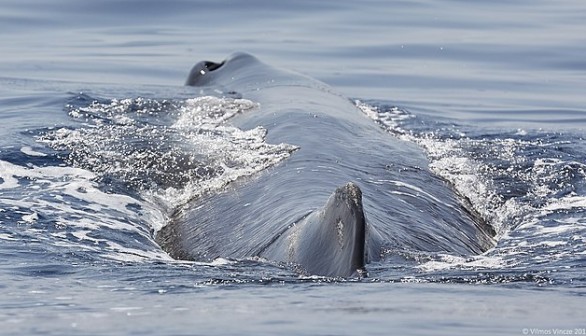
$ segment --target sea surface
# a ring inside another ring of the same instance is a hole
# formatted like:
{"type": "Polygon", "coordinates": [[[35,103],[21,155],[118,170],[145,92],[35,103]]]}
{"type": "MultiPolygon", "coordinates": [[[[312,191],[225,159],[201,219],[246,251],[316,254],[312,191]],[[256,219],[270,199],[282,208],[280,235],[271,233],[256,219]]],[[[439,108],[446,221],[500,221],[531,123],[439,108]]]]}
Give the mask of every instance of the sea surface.
{"type": "Polygon", "coordinates": [[[577,0],[537,1],[332,1],[141,1],[5,0],[0,3],[0,335],[8,335],[406,335],[489,335],[586,334],[586,37],[586,2],[577,0]],[[330,278],[301,275],[285,266],[254,258],[241,260],[217,259],[210,263],[174,261],[154,242],[153,233],[164,225],[169,209],[204,190],[220,190],[233,180],[244,179],[287,159],[287,152],[264,141],[263,133],[245,132],[229,126],[230,115],[253,109],[256,103],[225,98],[215,92],[198,92],[182,86],[193,64],[202,60],[220,61],[235,51],[247,51],[269,64],[303,73],[322,81],[354,101],[361,111],[399,140],[417,144],[429,158],[429,166],[495,233],[495,246],[479,256],[408,251],[368,265],[368,278],[330,278]],[[210,173],[206,164],[173,170],[183,158],[226,166],[229,159],[231,169],[219,174],[210,173]]]}

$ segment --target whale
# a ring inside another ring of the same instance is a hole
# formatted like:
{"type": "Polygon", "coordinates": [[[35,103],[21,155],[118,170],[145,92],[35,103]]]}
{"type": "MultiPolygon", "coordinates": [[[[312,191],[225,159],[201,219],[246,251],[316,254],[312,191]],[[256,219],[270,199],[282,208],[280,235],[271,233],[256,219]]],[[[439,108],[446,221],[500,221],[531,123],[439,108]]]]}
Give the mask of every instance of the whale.
{"type": "Polygon", "coordinates": [[[237,114],[226,122],[243,130],[261,127],[267,130],[265,142],[291,144],[298,148],[286,160],[255,175],[234,181],[221,190],[202,195],[175,209],[166,224],[156,233],[155,240],[172,258],[184,260],[212,261],[218,258],[240,259],[257,258],[277,263],[302,274],[332,277],[363,277],[368,275],[367,264],[408,251],[442,252],[463,255],[480,254],[492,246],[494,233],[454,191],[448,183],[430,171],[427,156],[416,144],[399,139],[376,123],[358,108],[355,102],[342,95],[326,84],[308,75],[271,66],[246,53],[234,53],[221,62],[202,61],[193,66],[185,84],[197,90],[203,88],[213,88],[227,96],[237,96],[259,103],[259,108],[252,112],[237,114]]]}

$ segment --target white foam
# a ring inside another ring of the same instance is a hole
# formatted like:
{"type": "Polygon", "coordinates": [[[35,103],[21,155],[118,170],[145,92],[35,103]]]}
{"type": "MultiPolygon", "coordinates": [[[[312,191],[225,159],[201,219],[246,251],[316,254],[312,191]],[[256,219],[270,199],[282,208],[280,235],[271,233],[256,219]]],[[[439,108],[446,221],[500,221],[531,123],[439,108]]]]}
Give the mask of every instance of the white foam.
{"type": "Polygon", "coordinates": [[[52,233],[56,244],[77,244],[111,259],[130,261],[148,258],[169,259],[152,240],[152,230],[157,231],[165,224],[172,209],[204,193],[225,187],[228,183],[263,170],[287,158],[297,148],[286,144],[269,144],[265,142],[266,130],[260,127],[244,131],[230,125],[229,120],[237,115],[259,109],[259,105],[249,100],[211,97],[201,97],[180,101],[162,101],[139,98],[114,100],[104,103],[97,101],[86,107],[72,108],[68,114],[86,124],[76,129],[58,128],[41,135],[38,140],[58,151],[62,150],[69,154],[65,161],[75,168],[53,167],[27,169],[5,163],[6,169],[0,171],[3,181],[0,188],[19,188],[19,179],[34,175],[37,182],[26,186],[27,193],[45,197],[30,196],[25,200],[12,199],[5,201],[9,205],[35,210],[38,215],[51,217],[58,225],[66,227],[70,234],[52,233]],[[116,230],[139,235],[152,243],[143,250],[112,241],[97,233],[105,229],[116,230]],[[131,184],[145,201],[140,201],[129,196],[106,193],[100,190],[95,181],[103,180],[131,184]]]}
{"type": "Polygon", "coordinates": [[[24,146],[19,150],[23,153],[30,156],[43,157],[48,155],[34,150],[29,146],[24,146]]]}
{"type": "Polygon", "coordinates": [[[185,128],[192,129],[206,125],[213,125],[217,126],[224,123],[231,118],[240,113],[247,113],[255,109],[259,108],[260,105],[249,100],[243,99],[220,98],[209,96],[205,96],[186,100],[184,104],[179,109],[180,116],[172,127],[179,128],[185,128]]]}
{"type": "Polygon", "coordinates": [[[359,100],[355,100],[355,104],[363,113],[376,122],[384,126],[390,131],[397,134],[407,134],[404,129],[400,128],[400,122],[410,119],[417,117],[412,114],[402,110],[396,107],[391,107],[389,110],[383,111],[376,107],[362,102],[359,100]]]}
{"type": "MultiPolygon", "coordinates": [[[[12,182],[1,184],[4,195],[0,202],[2,208],[18,212],[22,209],[28,209],[22,215],[22,222],[30,226],[26,229],[29,234],[34,234],[36,238],[52,245],[94,251],[106,257],[123,260],[127,255],[140,256],[144,259],[155,255],[159,258],[169,257],[157,248],[151,237],[149,228],[140,222],[148,215],[147,211],[138,213],[129,209],[132,204],[139,202],[127,196],[102,192],[92,180],[95,175],[83,169],[68,167],[24,167],[0,160],[2,179],[12,182]],[[102,239],[91,238],[93,236],[104,236],[100,233],[106,228],[140,235],[152,243],[143,250],[127,247],[102,239]],[[42,218],[50,218],[56,229],[68,230],[49,233],[38,228],[48,224],[35,225],[42,218]],[[66,232],[72,235],[76,240],[69,238],[66,232]],[[20,179],[28,181],[24,184],[19,183],[20,179]]],[[[148,208],[147,204],[141,204],[142,208],[148,208]]]]}
{"type": "Polygon", "coordinates": [[[427,272],[440,271],[457,268],[457,269],[472,270],[495,269],[500,269],[506,266],[507,264],[503,258],[499,256],[489,256],[483,255],[465,258],[458,256],[443,254],[436,256],[437,260],[428,261],[416,267],[419,269],[427,272]]]}
{"type": "Polygon", "coordinates": [[[22,221],[26,222],[24,223],[29,223],[29,224],[34,222],[38,220],[38,214],[35,212],[32,213],[27,215],[23,215],[22,217],[22,221]]]}
{"type": "Polygon", "coordinates": [[[260,108],[259,104],[243,99],[220,98],[208,96],[174,102],[166,111],[162,102],[137,98],[133,100],[117,100],[104,104],[95,103],[79,112],[75,110],[71,113],[77,117],[99,117],[87,127],[74,130],[62,128],[42,136],[39,140],[58,150],[62,148],[71,152],[68,159],[72,165],[94,171],[99,176],[110,176],[133,183],[143,190],[146,197],[168,208],[173,208],[204,193],[221,188],[238,178],[256,173],[273,165],[288,157],[297,148],[286,144],[269,144],[265,142],[266,130],[260,127],[244,131],[229,125],[227,121],[237,115],[260,108]],[[140,113],[155,117],[160,115],[168,120],[175,120],[166,126],[143,123],[139,117],[131,122],[123,118],[134,118],[140,113]],[[109,119],[115,123],[103,122],[109,119]]]}
{"type": "Polygon", "coordinates": [[[15,167],[23,168],[22,167],[14,165],[8,162],[0,160],[0,178],[3,180],[0,184],[0,189],[10,189],[14,188],[18,186],[18,180],[14,177],[15,167]]]}
{"type": "Polygon", "coordinates": [[[19,239],[14,238],[12,235],[6,234],[0,234],[0,240],[4,240],[15,241],[19,239]]]}
{"type": "Polygon", "coordinates": [[[209,263],[209,265],[214,266],[222,266],[234,264],[237,262],[223,258],[217,258],[213,260],[213,261],[209,263]]]}
{"type": "Polygon", "coordinates": [[[546,212],[549,212],[561,210],[577,209],[579,208],[586,209],[586,197],[582,196],[572,195],[558,199],[550,199],[546,206],[544,206],[542,210],[546,212]]]}
{"type": "Polygon", "coordinates": [[[582,162],[569,161],[568,155],[561,156],[557,147],[570,144],[557,136],[553,139],[527,139],[528,131],[518,129],[513,138],[504,136],[500,138],[470,139],[462,132],[454,137],[434,135],[435,131],[414,133],[405,129],[408,119],[394,108],[385,112],[357,101],[357,105],[367,115],[403,140],[414,142],[425,150],[429,158],[431,171],[449,182],[457,192],[468,200],[475,211],[497,231],[497,246],[485,253],[481,258],[463,259],[452,256],[437,258],[420,266],[423,270],[439,270],[453,267],[468,268],[481,267],[496,268],[531,262],[541,263],[570,258],[585,251],[584,244],[572,237],[585,237],[586,227],[583,212],[586,208],[586,197],[581,193],[586,183],[586,165],[582,162]],[[512,185],[507,189],[507,182],[512,185]]]}

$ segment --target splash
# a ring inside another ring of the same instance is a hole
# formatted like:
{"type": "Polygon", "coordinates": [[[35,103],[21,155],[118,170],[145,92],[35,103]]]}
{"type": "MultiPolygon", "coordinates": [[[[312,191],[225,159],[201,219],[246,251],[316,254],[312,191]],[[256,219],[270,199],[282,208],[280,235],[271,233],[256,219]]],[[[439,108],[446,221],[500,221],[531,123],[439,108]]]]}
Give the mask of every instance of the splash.
{"type": "Polygon", "coordinates": [[[151,259],[166,260],[170,258],[156,246],[143,219],[149,215],[156,215],[155,211],[141,205],[134,199],[127,196],[107,193],[99,189],[96,183],[91,180],[96,176],[84,169],[69,167],[27,167],[0,160],[0,193],[2,197],[0,204],[0,222],[6,232],[0,239],[25,242],[29,245],[41,242],[45,246],[56,247],[71,254],[90,253],[95,255],[123,261],[151,259]],[[121,232],[130,239],[119,241],[108,236],[108,232],[121,232]]]}
{"type": "Polygon", "coordinates": [[[77,127],[54,127],[38,131],[37,142],[43,146],[23,146],[19,150],[3,153],[0,158],[0,239],[5,242],[27,241],[49,251],[59,251],[65,255],[74,254],[90,260],[103,258],[127,262],[155,260],[172,261],[155,242],[153,233],[166,223],[169,212],[174,208],[205,193],[220,189],[235,180],[255,174],[287,158],[297,147],[285,144],[269,144],[265,142],[266,130],[260,127],[244,131],[230,125],[228,121],[238,115],[253,112],[261,107],[252,101],[241,99],[207,97],[179,100],[149,99],[140,98],[103,100],[80,94],[65,107],[77,127]]]}
{"type": "Polygon", "coordinates": [[[249,130],[240,130],[226,122],[238,114],[251,113],[261,106],[249,100],[206,96],[192,99],[171,101],[139,98],[99,102],[94,100],[89,106],[70,106],[69,115],[84,122],[84,126],[76,129],[64,128],[48,131],[38,140],[63,153],[67,164],[94,172],[98,179],[110,185],[120,185],[120,190],[129,187],[139,191],[143,197],[152,197],[172,208],[210,191],[220,189],[229,183],[245,176],[249,176],[276,164],[289,156],[297,148],[286,144],[269,144],[265,143],[266,129],[259,127],[249,130]]]}
{"type": "Polygon", "coordinates": [[[495,269],[511,267],[527,267],[546,264],[556,268],[572,265],[586,254],[586,250],[583,238],[586,234],[586,222],[583,217],[586,212],[586,166],[582,154],[571,149],[580,147],[577,137],[535,131],[517,130],[510,131],[496,130],[493,134],[451,121],[437,120],[426,120],[421,116],[416,117],[408,112],[392,106],[375,106],[357,101],[356,106],[386,130],[404,140],[416,143],[425,150],[430,161],[429,167],[432,172],[446,180],[461,197],[463,203],[470,207],[496,230],[498,243],[494,248],[479,256],[468,258],[444,255],[431,256],[430,260],[421,264],[420,270],[435,271],[445,268],[472,269],[495,269]]]}

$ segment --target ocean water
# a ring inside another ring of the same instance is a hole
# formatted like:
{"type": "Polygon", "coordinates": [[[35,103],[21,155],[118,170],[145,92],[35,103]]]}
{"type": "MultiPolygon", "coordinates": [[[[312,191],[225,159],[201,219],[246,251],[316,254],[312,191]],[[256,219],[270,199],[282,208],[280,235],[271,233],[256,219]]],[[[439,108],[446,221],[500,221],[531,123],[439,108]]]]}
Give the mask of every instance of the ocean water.
{"type": "Polygon", "coordinates": [[[343,335],[347,334],[460,335],[586,334],[583,310],[586,282],[586,62],[586,5],[580,1],[520,1],[483,3],[459,1],[301,1],[286,3],[263,1],[101,1],[97,2],[10,0],[0,3],[0,323],[0,335],[165,335],[242,334],[343,335]],[[429,159],[429,169],[451,186],[456,194],[495,231],[495,246],[479,256],[406,250],[368,266],[370,277],[341,279],[299,275],[292,269],[259,259],[218,259],[208,263],[174,261],[154,243],[153,232],[165,224],[167,210],[200,190],[219,190],[236,179],[244,179],[287,159],[290,149],[264,142],[262,130],[243,131],[232,127],[218,127],[233,114],[255,109],[255,102],[221,97],[212,91],[198,94],[182,85],[192,65],[202,59],[220,61],[234,51],[248,51],[271,65],[291,69],[323,81],[352,100],[372,121],[395,137],[420,147],[429,159]],[[185,165],[180,174],[173,168],[187,159],[208,165],[185,165]],[[211,169],[228,163],[231,170],[211,169]]]}

